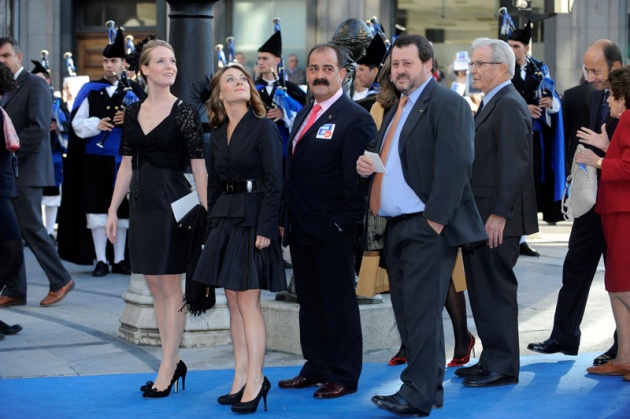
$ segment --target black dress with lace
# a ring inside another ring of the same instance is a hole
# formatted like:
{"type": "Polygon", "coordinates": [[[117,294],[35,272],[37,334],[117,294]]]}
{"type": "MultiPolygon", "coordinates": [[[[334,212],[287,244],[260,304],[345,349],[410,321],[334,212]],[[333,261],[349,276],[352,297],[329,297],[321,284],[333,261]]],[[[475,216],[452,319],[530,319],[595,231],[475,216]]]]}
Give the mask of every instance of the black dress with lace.
{"type": "Polygon", "coordinates": [[[174,104],[170,114],[151,131],[145,134],[137,120],[141,102],[136,102],[126,108],[120,150],[121,155],[132,156],[132,176],[129,195],[130,207],[129,247],[131,268],[132,272],[150,275],[179,274],[185,272],[188,246],[186,237],[179,231],[170,204],[190,192],[190,185],[184,176],[184,171],[190,160],[204,158],[204,150],[201,125],[198,113],[194,107],[177,100],[174,104]]]}

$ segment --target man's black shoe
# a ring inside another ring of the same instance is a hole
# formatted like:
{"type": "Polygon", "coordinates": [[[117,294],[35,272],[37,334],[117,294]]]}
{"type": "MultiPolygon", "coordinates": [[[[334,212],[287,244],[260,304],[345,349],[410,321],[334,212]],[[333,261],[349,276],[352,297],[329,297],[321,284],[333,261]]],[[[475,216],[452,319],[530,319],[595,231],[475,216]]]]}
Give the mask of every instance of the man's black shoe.
{"type": "Polygon", "coordinates": [[[524,242],[520,244],[520,255],[536,257],[539,257],[540,255],[541,254],[534,249],[529,246],[527,242],[524,242]]]}
{"type": "Polygon", "coordinates": [[[490,387],[506,385],[517,384],[518,382],[518,377],[514,376],[510,376],[496,372],[488,371],[484,371],[480,375],[464,378],[463,385],[467,387],[490,387]]]}
{"type": "Polygon", "coordinates": [[[482,367],[480,362],[469,367],[465,367],[459,368],[455,371],[455,375],[459,377],[464,378],[472,377],[480,375],[483,372],[482,367]]]}
{"type": "Polygon", "coordinates": [[[4,322],[0,320],[0,333],[4,334],[5,335],[12,335],[16,334],[22,330],[23,330],[22,326],[17,324],[11,326],[4,322]]]}
{"type": "Polygon", "coordinates": [[[92,273],[92,276],[97,277],[101,277],[105,276],[109,273],[109,269],[107,264],[105,262],[99,261],[98,261],[92,273]]]}
{"type": "Polygon", "coordinates": [[[531,343],[526,347],[530,350],[541,353],[550,354],[556,353],[560,352],[566,355],[576,356],[578,353],[578,345],[567,345],[563,344],[556,340],[550,338],[543,342],[537,343],[531,343]]]}
{"type": "Polygon", "coordinates": [[[415,408],[406,401],[398,392],[389,396],[379,396],[377,395],[372,397],[371,401],[379,407],[389,412],[400,416],[415,417],[428,417],[430,414],[415,408]]]}
{"type": "Polygon", "coordinates": [[[111,273],[112,272],[113,273],[127,275],[131,275],[131,270],[126,261],[123,260],[119,262],[112,265],[111,273]]]}
{"type": "Polygon", "coordinates": [[[617,343],[615,342],[606,352],[599,356],[594,359],[593,364],[593,365],[597,366],[598,365],[602,365],[608,362],[613,360],[617,357],[618,347],[617,343]]]}

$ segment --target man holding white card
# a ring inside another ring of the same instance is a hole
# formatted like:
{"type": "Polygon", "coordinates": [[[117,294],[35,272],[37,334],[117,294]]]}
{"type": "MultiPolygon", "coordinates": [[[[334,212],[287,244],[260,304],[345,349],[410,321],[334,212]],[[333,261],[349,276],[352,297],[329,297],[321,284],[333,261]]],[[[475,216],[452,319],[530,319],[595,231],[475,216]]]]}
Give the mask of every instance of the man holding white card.
{"type": "Polygon", "coordinates": [[[407,348],[408,365],[401,374],[402,386],[394,395],[374,396],[371,401],[390,413],[407,416],[428,416],[434,406],[442,406],[445,358],[442,314],[458,247],[487,240],[482,221],[474,202],[470,186],[473,160],[474,125],[469,105],[457,93],[438,85],[432,76],[433,49],[427,39],[418,35],[404,35],[397,39],[392,49],[392,79],[402,98],[386,115],[377,138],[377,149],[387,172],[375,174],[377,165],[369,156],[361,155],[357,162],[357,172],[364,177],[372,176],[368,211],[388,219],[383,250],[388,270],[392,303],[402,342],[407,348]]]}

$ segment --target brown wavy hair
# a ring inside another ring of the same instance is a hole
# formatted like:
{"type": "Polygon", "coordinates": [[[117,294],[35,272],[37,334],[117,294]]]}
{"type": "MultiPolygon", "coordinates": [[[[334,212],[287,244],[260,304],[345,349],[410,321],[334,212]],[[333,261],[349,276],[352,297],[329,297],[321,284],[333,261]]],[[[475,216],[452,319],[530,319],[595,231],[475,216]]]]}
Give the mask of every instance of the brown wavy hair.
{"type": "Polygon", "coordinates": [[[626,109],[630,109],[630,66],[628,65],[613,70],[609,73],[608,81],[612,95],[616,100],[624,99],[625,103],[626,109]]]}
{"type": "Polygon", "coordinates": [[[250,88],[250,99],[247,103],[248,109],[253,109],[254,113],[257,117],[262,118],[266,116],[266,110],[264,105],[257,90],[254,82],[249,73],[245,70],[243,66],[237,63],[230,63],[217,71],[211,82],[211,92],[210,97],[204,104],[208,112],[209,118],[209,123],[211,128],[216,128],[222,124],[227,120],[227,114],[219,97],[220,89],[220,81],[223,74],[229,69],[235,68],[241,71],[245,76],[250,88]]]}

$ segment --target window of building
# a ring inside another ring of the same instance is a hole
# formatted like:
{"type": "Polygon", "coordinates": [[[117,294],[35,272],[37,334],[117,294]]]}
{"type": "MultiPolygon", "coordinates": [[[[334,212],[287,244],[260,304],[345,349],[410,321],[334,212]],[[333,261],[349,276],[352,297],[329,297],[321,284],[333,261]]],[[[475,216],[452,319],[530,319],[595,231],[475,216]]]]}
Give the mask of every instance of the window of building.
{"type": "Polygon", "coordinates": [[[155,1],[131,0],[111,0],[107,1],[101,0],[85,0],[81,9],[81,14],[78,22],[80,27],[100,27],[104,26],[106,21],[113,20],[117,26],[121,26],[128,30],[132,28],[145,27],[155,27],[157,24],[157,9],[155,1]]]}

